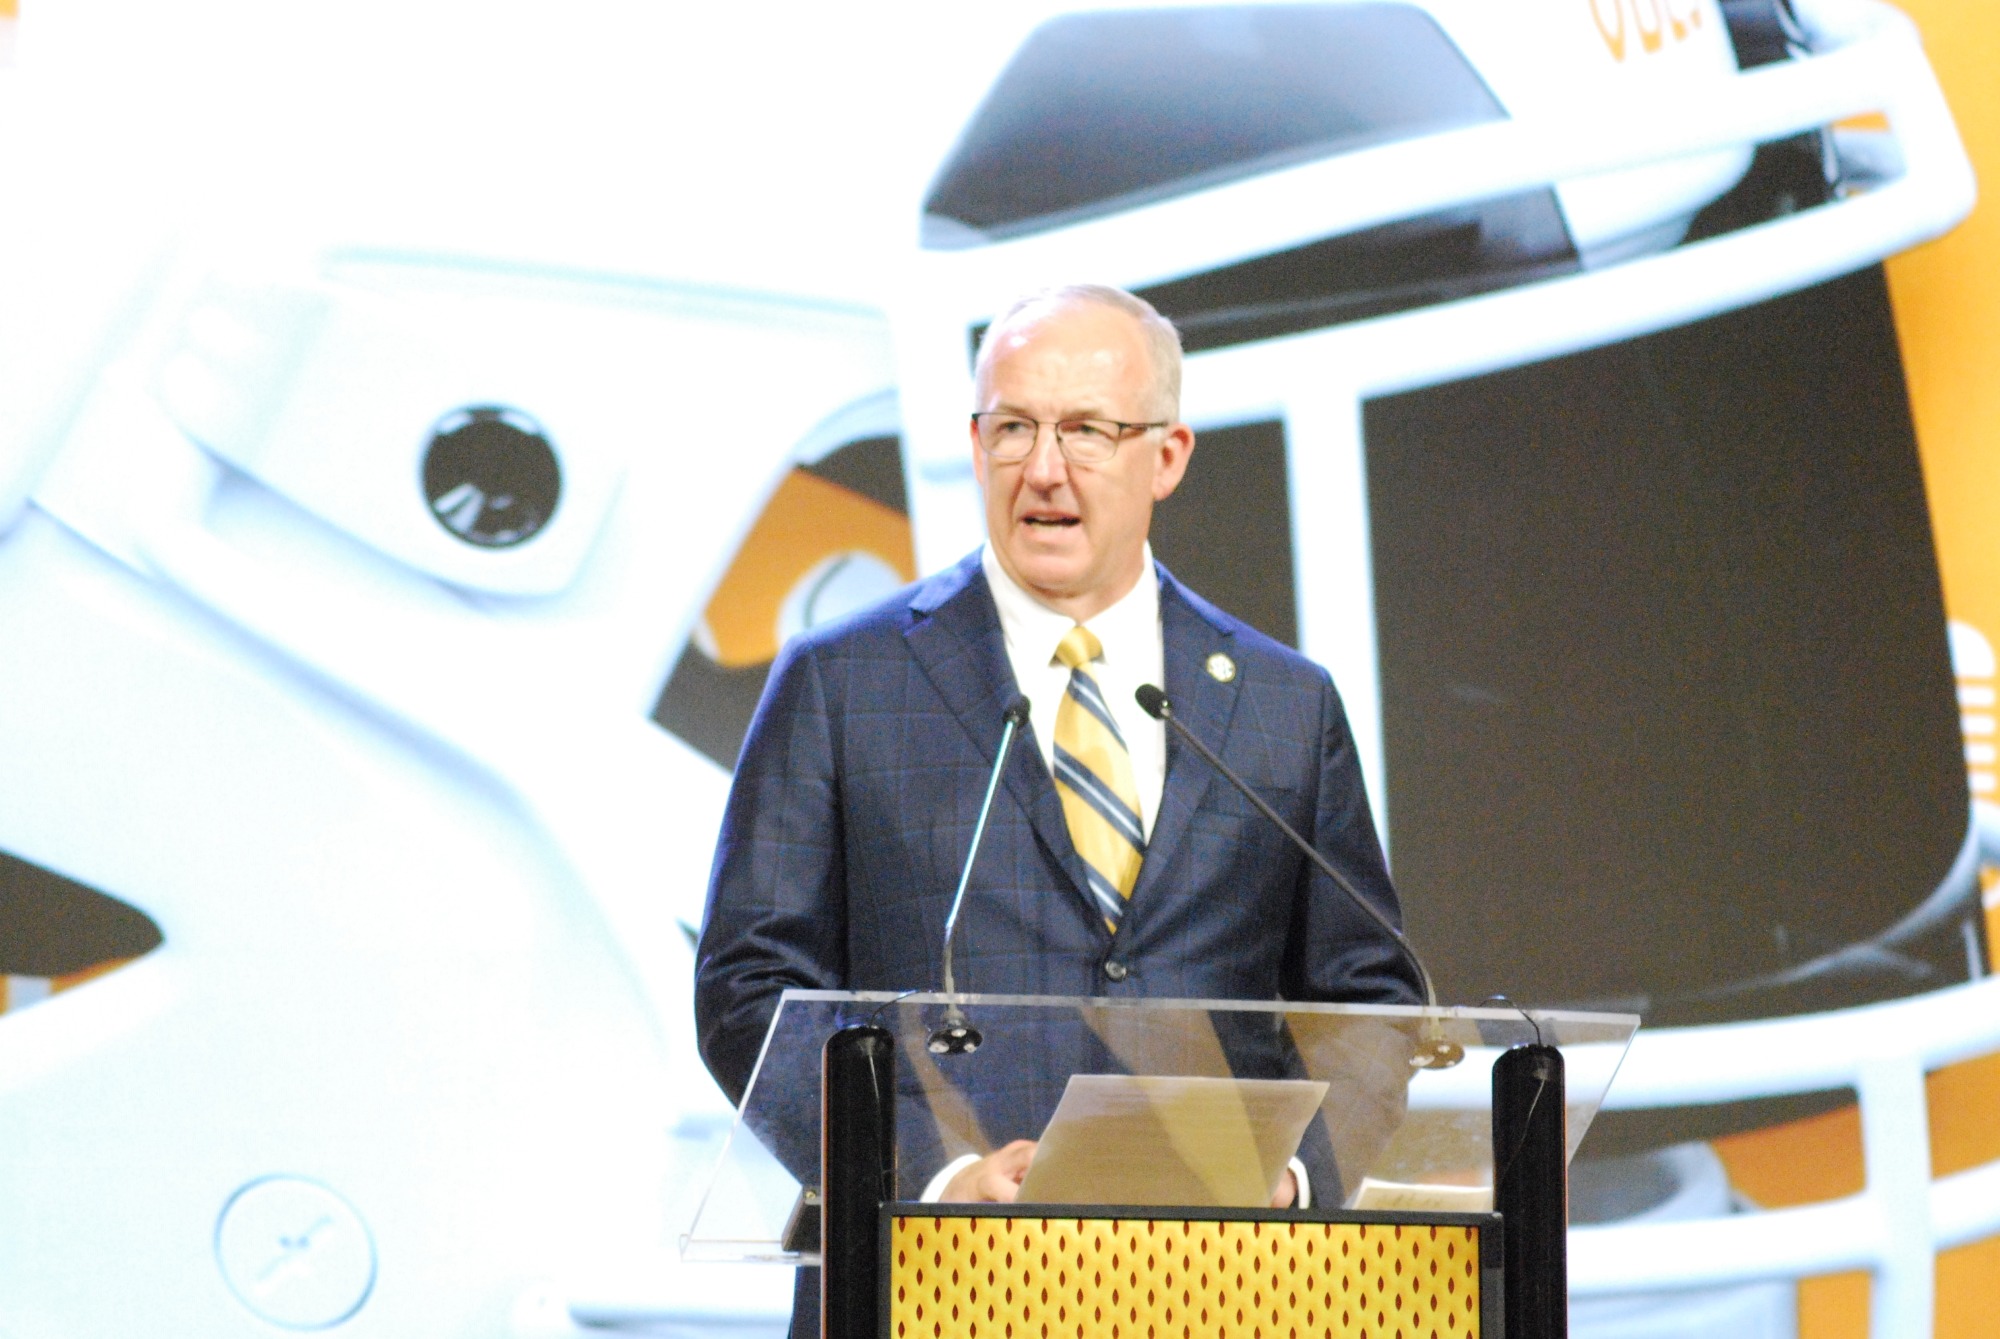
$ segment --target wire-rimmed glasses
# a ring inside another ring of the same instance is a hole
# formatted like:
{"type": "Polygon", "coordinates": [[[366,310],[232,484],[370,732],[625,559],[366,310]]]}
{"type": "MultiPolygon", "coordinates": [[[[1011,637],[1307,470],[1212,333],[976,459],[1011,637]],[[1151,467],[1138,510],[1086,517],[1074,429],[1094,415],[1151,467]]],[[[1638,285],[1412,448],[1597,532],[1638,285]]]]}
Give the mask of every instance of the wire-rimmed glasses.
{"type": "Polygon", "coordinates": [[[1110,460],[1123,440],[1135,433],[1168,426],[1168,422],[1132,423],[1096,418],[1063,419],[1050,423],[1011,413],[988,411],[970,415],[981,450],[996,460],[1013,461],[1024,459],[1033,451],[1043,425],[1053,428],[1059,452],[1071,464],[1097,464],[1110,460]]]}

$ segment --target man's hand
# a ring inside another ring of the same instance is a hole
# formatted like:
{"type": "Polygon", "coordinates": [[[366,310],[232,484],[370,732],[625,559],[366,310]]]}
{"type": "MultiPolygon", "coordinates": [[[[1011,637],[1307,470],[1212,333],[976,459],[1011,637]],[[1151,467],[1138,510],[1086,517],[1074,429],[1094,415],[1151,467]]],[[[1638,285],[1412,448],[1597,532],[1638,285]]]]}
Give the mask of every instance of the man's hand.
{"type": "Polygon", "coordinates": [[[948,1181],[939,1198],[945,1202],[978,1202],[1009,1203],[1014,1201],[1037,1146],[1033,1140],[1017,1140],[962,1169],[948,1181]]]}
{"type": "Polygon", "coordinates": [[[1289,1166],[1283,1171],[1269,1206],[1273,1209],[1291,1208],[1297,1199],[1298,1187],[1296,1176],[1289,1166]]]}

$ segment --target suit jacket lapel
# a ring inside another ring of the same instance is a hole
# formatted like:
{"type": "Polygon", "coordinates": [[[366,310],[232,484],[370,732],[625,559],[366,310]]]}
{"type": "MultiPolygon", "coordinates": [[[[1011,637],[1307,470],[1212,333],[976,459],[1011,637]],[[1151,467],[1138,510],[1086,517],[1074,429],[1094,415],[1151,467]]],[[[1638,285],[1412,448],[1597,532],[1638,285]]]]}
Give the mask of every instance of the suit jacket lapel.
{"type": "MultiPolygon", "coordinates": [[[[1187,600],[1169,574],[1160,569],[1160,594],[1166,691],[1176,718],[1213,750],[1222,753],[1237,697],[1236,680],[1222,681],[1208,670],[1211,656],[1229,653],[1234,634],[1210,622],[1187,600]]],[[[1133,900],[1136,906],[1154,884],[1171,879],[1173,859],[1211,784],[1227,785],[1206,761],[1186,747],[1169,725],[1167,745],[1167,768],[1162,796],[1133,900]]]]}
{"type": "MultiPolygon", "coordinates": [[[[915,660],[973,741],[981,757],[990,761],[997,755],[1006,706],[1018,692],[993,601],[976,552],[919,587],[911,599],[912,622],[904,637],[915,660]]],[[[1075,851],[1054,785],[1041,763],[1033,740],[1018,737],[1006,771],[1004,789],[1027,816],[1040,842],[1069,876],[1073,893],[1094,909],[1082,860],[1075,851]]]]}

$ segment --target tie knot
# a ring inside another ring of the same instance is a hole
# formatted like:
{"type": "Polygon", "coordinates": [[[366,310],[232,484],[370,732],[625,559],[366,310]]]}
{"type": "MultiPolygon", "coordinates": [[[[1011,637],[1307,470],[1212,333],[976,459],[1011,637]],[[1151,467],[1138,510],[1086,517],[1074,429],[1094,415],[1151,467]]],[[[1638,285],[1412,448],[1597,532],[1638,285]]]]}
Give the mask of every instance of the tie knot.
{"type": "Polygon", "coordinates": [[[1079,624],[1066,633],[1056,648],[1056,658],[1064,665],[1074,671],[1083,669],[1102,654],[1102,644],[1098,637],[1087,628],[1079,624]]]}

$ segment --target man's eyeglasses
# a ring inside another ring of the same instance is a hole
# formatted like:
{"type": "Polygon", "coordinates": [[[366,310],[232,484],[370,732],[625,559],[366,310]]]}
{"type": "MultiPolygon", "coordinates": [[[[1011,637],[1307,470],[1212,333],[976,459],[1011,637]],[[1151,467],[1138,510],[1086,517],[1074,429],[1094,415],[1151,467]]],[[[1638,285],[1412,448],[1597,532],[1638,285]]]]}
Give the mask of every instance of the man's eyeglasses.
{"type": "MultiPolygon", "coordinates": [[[[1051,422],[1059,452],[1071,464],[1096,464],[1111,460],[1121,442],[1135,433],[1169,426],[1168,422],[1128,423],[1105,419],[1079,418],[1051,422]]],[[[1002,412],[981,412],[970,415],[981,449],[994,460],[1011,461],[1025,459],[1033,450],[1044,422],[1002,412]]]]}

